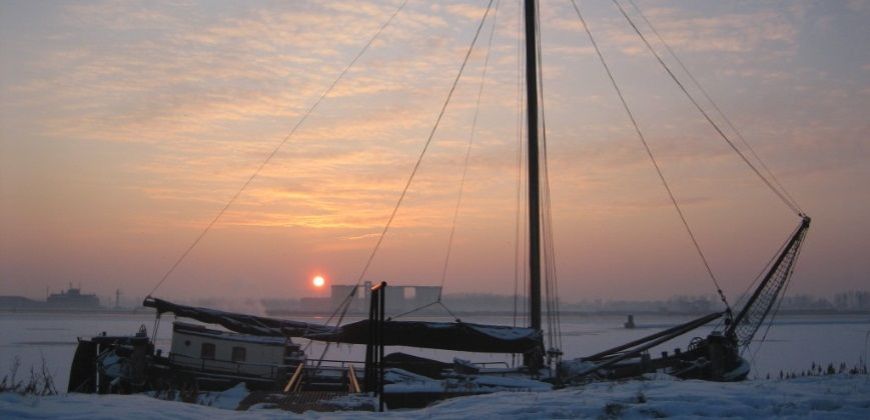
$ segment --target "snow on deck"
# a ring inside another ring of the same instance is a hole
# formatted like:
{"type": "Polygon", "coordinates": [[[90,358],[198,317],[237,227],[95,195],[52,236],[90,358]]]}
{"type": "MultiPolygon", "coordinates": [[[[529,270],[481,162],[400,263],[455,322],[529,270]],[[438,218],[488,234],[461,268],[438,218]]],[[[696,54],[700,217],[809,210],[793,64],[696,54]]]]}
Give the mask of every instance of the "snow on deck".
{"type": "Polygon", "coordinates": [[[128,418],[145,419],[169,419],[182,418],[215,420],[225,418],[357,418],[490,418],[517,419],[558,418],[652,418],[665,416],[671,418],[712,418],[727,417],[750,418],[780,417],[824,419],[870,419],[870,377],[863,375],[849,376],[839,375],[781,380],[761,380],[738,383],[720,383],[675,380],[665,377],[616,383],[605,382],[551,392],[507,392],[448,400],[427,408],[418,410],[399,410],[386,413],[351,412],[307,413],[301,415],[268,409],[239,412],[204,406],[159,400],[142,395],[127,396],[70,394],[52,397],[24,397],[13,394],[0,394],[0,418],[77,418],[100,419],[128,418]]]}

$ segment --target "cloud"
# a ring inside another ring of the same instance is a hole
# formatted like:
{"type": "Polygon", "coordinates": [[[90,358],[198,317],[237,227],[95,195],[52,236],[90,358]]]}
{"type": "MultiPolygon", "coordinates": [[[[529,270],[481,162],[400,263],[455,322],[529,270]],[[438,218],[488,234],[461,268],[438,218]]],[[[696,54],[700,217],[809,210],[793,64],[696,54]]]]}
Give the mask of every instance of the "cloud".
{"type": "MultiPolygon", "coordinates": [[[[685,53],[746,53],[776,46],[776,54],[794,54],[797,30],[782,14],[774,10],[760,10],[743,13],[727,13],[714,16],[699,16],[698,13],[669,7],[655,7],[644,10],[644,13],[662,36],[675,50],[685,53]]],[[[614,16],[605,19],[587,20],[595,37],[607,49],[615,49],[626,55],[633,56],[647,53],[644,45],[622,16],[615,10],[609,13],[614,16]]],[[[550,24],[559,30],[582,33],[583,29],[573,10],[553,17],[550,24]]],[[[627,8],[629,14],[653,46],[658,44],[656,37],[640,17],[627,8]]]]}
{"type": "MultiPolygon", "coordinates": [[[[159,246],[141,243],[131,252],[145,260],[171,259],[166,253],[200,231],[289,132],[400,2],[185,3],[179,2],[138,3],[111,1],[90,3],[41,3],[41,20],[20,33],[4,33],[0,78],[2,185],[15,185],[3,191],[7,230],[27,235],[28,226],[56,225],[62,234],[30,233],[26,240],[2,243],[4,255],[31,255],[44,238],[53,248],[105,249],[134,237],[162,238],[159,246]],[[102,212],[91,210],[108,202],[116,207],[102,212]]],[[[289,252],[301,260],[339,259],[349,272],[354,258],[364,259],[392,210],[458,70],[484,9],[481,2],[409,2],[394,21],[229,209],[216,228],[214,248],[239,253],[238,237],[294,238],[289,252]]],[[[860,58],[839,66],[820,61],[805,39],[816,21],[828,26],[819,36],[833,37],[843,21],[803,2],[778,7],[754,2],[726,8],[715,3],[653,4],[644,11],[752,142],[789,186],[808,182],[828,195],[827,180],[865,179],[867,84],[848,75],[870,69],[860,58]]],[[[630,235],[659,217],[673,218],[672,209],[569,4],[543,2],[544,84],[553,207],[558,233],[568,242],[594,230],[603,244],[631,242],[630,235]]],[[[673,188],[706,239],[722,233],[722,219],[744,222],[753,216],[773,221],[763,187],[678,93],[610,3],[583,2],[589,21],[673,188]]],[[[501,3],[459,220],[457,243],[470,247],[466,258],[498,262],[491,249],[510,248],[517,205],[517,100],[523,93],[517,70],[518,2],[501,3]]],[[[386,242],[394,262],[421,261],[441,251],[452,222],[486,46],[479,41],[386,242]]],[[[202,266],[224,261],[209,253],[202,266]]],[[[861,191],[859,184],[844,182],[843,190],[861,191]]]]}
{"type": "Polygon", "coordinates": [[[479,21],[486,11],[486,8],[467,4],[449,4],[443,7],[443,9],[452,16],[460,17],[472,21],[479,21]]]}

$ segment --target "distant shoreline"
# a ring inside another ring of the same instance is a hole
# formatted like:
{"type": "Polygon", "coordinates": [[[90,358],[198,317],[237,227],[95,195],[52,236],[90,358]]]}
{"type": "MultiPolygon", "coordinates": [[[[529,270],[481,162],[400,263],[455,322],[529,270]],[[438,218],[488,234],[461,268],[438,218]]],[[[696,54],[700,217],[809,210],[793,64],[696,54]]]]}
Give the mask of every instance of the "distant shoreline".
{"type": "MultiPolygon", "coordinates": [[[[560,311],[560,316],[618,316],[625,317],[629,315],[642,316],[703,316],[712,312],[652,311],[647,310],[631,311],[627,310],[605,311],[584,311],[570,310],[568,311],[560,311]]],[[[846,311],[824,310],[780,310],[777,315],[870,315],[870,310],[852,310],[846,311]]],[[[269,310],[265,311],[266,315],[274,317],[293,316],[331,316],[331,312],[296,310],[269,310]]],[[[513,312],[508,310],[501,311],[494,310],[492,311],[452,311],[458,316],[513,316],[513,312]]],[[[421,313],[414,315],[420,317],[445,317],[446,314],[421,313]]],[[[348,312],[347,315],[356,316],[366,316],[365,312],[348,312]]]]}
{"type": "Polygon", "coordinates": [[[56,314],[60,313],[67,314],[97,314],[106,315],[129,314],[154,314],[153,309],[144,307],[138,308],[53,308],[0,308],[0,314],[13,314],[17,313],[26,314],[56,314]]]}
{"type": "MultiPolygon", "coordinates": [[[[87,308],[0,308],[0,314],[84,314],[107,315],[151,315],[155,313],[153,308],[140,307],[138,308],[107,308],[103,309],[87,308]]],[[[709,312],[675,311],[659,311],[641,310],[635,311],[625,310],[603,311],[584,311],[571,310],[560,312],[561,316],[616,316],[625,317],[629,315],[640,316],[703,316],[709,312]]],[[[809,315],[827,316],[842,315],[870,315],[870,310],[846,310],[842,311],[830,310],[780,310],[777,315],[788,315],[792,316],[809,315]]],[[[291,317],[295,316],[314,317],[329,317],[333,312],[327,311],[293,310],[284,309],[264,311],[267,317],[291,317]]],[[[508,310],[492,310],[490,311],[453,311],[458,317],[469,316],[513,316],[513,312],[508,310]]],[[[414,317],[431,318],[443,318],[447,314],[419,313],[414,317]]],[[[366,312],[348,312],[347,315],[356,317],[365,316],[366,312]]]]}

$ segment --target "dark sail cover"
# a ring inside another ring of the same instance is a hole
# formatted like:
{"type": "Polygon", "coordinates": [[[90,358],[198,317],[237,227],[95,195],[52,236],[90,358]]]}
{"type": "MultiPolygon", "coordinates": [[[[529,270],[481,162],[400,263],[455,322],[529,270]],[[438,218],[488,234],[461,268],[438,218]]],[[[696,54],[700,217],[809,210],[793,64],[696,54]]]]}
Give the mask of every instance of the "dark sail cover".
{"type": "Polygon", "coordinates": [[[234,332],[259,336],[296,337],[302,337],[310,333],[326,333],[335,332],[336,327],[332,327],[302,322],[284,320],[227,312],[213,309],[181,305],[160,299],[148,297],[143,301],[143,306],[156,308],[158,314],[172,313],[177,316],[196,320],[205,323],[220,325],[234,332]]]}
{"type": "MultiPolygon", "coordinates": [[[[384,345],[393,346],[403,346],[462,351],[497,353],[524,353],[537,348],[543,348],[541,331],[528,328],[524,328],[456,322],[388,321],[384,321],[384,345]]],[[[369,320],[363,320],[339,327],[339,331],[324,333],[311,333],[305,337],[316,340],[356,344],[367,344],[369,320]]]]}
{"type": "MultiPolygon", "coordinates": [[[[541,331],[535,329],[455,322],[384,321],[385,345],[415,347],[462,351],[497,353],[522,353],[543,348],[541,331]]],[[[250,335],[299,337],[319,341],[337,342],[351,344],[367,344],[369,320],[364,320],[337,327],[233,313],[213,309],[181,305],[155,298],[149,298],[143,302],[143,306],[155,308],[159,314],[168,313],[206,323],[220,325],[231,331],[250,335]]]]}

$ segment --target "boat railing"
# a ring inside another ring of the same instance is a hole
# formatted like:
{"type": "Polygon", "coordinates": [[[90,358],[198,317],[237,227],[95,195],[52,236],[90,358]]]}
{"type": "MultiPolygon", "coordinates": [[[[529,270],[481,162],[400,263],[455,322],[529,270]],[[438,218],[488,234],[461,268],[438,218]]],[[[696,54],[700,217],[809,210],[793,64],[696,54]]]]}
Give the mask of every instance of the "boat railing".
{"type": "MultiPolygon", "coordinates": [[[[306,359],[305,363],[307,364],[306,369],[328,369],[332,368],[345,370],[350,367],[358,368],[365,365],[365,361],[349,360],[327,359],[306,359]]],[[[510,364],[505,361],[492,361],[490,362],[473,362],[472,365],[484,368],[490,368],[494,366],[500,366],[506,368],[510,368],[510,364]]],[[[390,366],[389,361],[385,365],[390,366]]],[[[425,362],[421,362],[421,364],[425,364],[425,362]]]]}
{"type": "Polygon", "coordinates": [[[346,369],[350,366],[359,366],[364,365],[364,361],[349,360],[327,359],[306,359],[305,363],[309,365],[314,365],[313,367],[323,368],[327,368],[332,367],[337,368],[346,369]],[[325,362],[326,366],[323,366],[325,362]]]}
{"type": "Polygon", "coordinates": [[[309,377],[332,378],[344,382],[353,380],[350,378],[352,369],[354,380],[358,380],[365,377],[364,361],[325,359],[307,359],[302,370],[305,375],[309,377]]]}
{"type": "Polygon", "coordinates": [[[472,365],[486,368],[495,365],[501,365],[505,367],[506,368],[510,368],[510,364],[504,361],[494,361],[492,362],[473,362],[472,365]]]}
{"type": "Polygon", "coordinates": [[[277,379],[283,377],[287,372],[296,368],[299,364],[282,364],[254,363],[234,361],[218,359],[205,359],[179,354],[171,353],[169,359],[171,363],[190,368],[197,368],[202,371],[211,371],[241,375],[246,375],[255,376],[272,379],[277,379]]]}
{"type": "MultiPolygon", "coordinates": [[[[170,353],[169,358],[171,363],[204,371],[211,371],[241,375],[250,375],[273,379],[283,379],[299,367],[300,363],[278,364],[243,362],[218,359],[206,359],[180,354],[170,353]]],[[[351,368],[359,369],[365,365],[365,361],[355,360],[325,359],[306,359],[301,363],[304,365],[303,370],[309,373],[331,371],[345,373],[351,368]]],[[[509,363],[502,361],[495,361],[491,362],[476,362],[472,365],[484,368],[498,366],[509,368],[509,363]]],[[[357,371],[355,376],[365,378],[364,371],[357,371]]]]}

